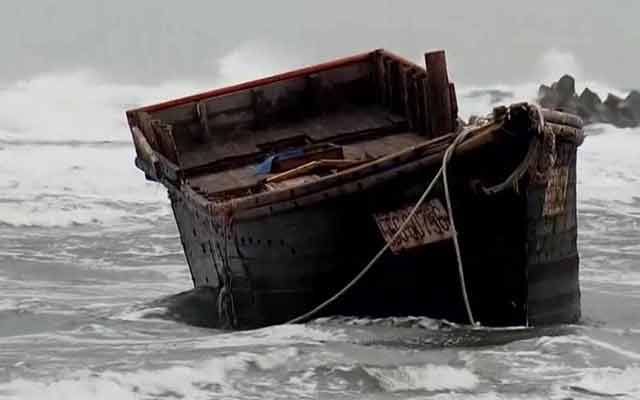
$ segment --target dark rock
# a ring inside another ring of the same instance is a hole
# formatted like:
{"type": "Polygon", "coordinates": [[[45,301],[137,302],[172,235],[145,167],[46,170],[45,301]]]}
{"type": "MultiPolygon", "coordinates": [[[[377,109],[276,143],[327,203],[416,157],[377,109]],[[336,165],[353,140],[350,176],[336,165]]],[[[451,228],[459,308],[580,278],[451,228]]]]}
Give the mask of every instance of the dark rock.
{"type": "Polygon", "coordinates": [[[555,85],[555,89],[559,95],[560,101],[564,102],[569,101],[576,96],[575,85],[575,80],[572,76],[568,75],[563,75],[560,79],[555,85]]]}
{"type": "Polygon", "coordinates": [[[559,102],[559,97],[557,93],[554,89],[550,87],[545,85],[540,85],[538,92],[538,98],[539,104],[543,107],[547,108],[554,109],[558,106],[559,102]]]}
{"type": "Polygon", "coordinates": [[[602,105],[602,101],[599,96],[588,88],[585,88],[579,97],[578,100],[581,106],[586,109],[594,112],[602,105]]]}
{"type": "Polygon", "coordinates": [[[609,119],[613,124],[619,127],[632,127],[637,126],[639,121],[635,119],[631,110],[626,106],[625,101],[621,98],[612,94],[609,94],[604,102],[609,119]]]}
{"type": "Polygon", "coordinates": [[[581,94],[578,99],[578,113],[583,119],[586,123],[590,123],[603,122],[603,121],[598,120],[598,115],[602,114],[605,108],[604,107],[602,101],[598,95],[594,92],[587,88],[585,88],[581,94]]]}
{"type": "Polygon", "coordinates": [[[628,108],[633,117],[636,121],[640,121],[640,91],[632,90],[624,101],[625,107],[628,108]]]}
{"type": "Polygon", "coordinates": [[[610,93],[607,97],[604,102],[604,105],[611,109],[617,109],[621,103],[622,103],[623,99],[617,96],[610,93]]]}
{"type": "Polygon", "coordinates": [[[634,90],[624,99],[609,93],[603,102],[597,94],[587,88],[578,96],[575,92],[575,79],[569,75],[564,75],[559,81],[549,86],[541,85],[538,94],[538,101],[541,106],[577,114],[588,124],[595,123],[610,123],[619,127],[631,127],[640,126],[640,92],[634,90]]]}
{"type": "Polygon", "coordinates": [[[612,123],[617,126],[624,126],[621,120],[620,105],[623,101],[621,98],[610,93],[606,98],[603,103],[605,107],[604,116],[606,116],[606,119],[612,123]]]}

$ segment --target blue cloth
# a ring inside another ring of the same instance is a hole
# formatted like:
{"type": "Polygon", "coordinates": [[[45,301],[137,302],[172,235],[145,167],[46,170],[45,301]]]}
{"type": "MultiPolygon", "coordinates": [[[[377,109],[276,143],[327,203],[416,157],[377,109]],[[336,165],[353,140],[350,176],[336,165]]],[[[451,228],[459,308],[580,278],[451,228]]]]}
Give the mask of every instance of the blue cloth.
{"type": "Polygon", "coordinates": [[[266,174],[271,173],[274,160],[284,160],[304,155],[304,148],[295,148],[297,149],[292,149],[279,153],[277,153],[268,157],[256,167],[256,175],[262,175],[266,174]]]}

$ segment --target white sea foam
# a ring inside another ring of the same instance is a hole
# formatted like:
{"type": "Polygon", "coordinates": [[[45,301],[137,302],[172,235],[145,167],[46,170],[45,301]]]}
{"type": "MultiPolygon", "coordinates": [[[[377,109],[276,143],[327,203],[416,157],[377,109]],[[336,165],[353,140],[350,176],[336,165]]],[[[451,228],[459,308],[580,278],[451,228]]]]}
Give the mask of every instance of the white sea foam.
{"type": "Polygon", "coordinates": [[[126,321],[155,321],[169,323],[173,323],[168,319],[157,318],[155,317],[167,315],[168,311],[166,307],[148,307],[150,308],[128,309],[110,318],[126,321]]]}
{"type": "Polygon", "coordinates": [[[46,73],[13,84],[0,91],[0,139],[5,140],[87,141],[96,141],[115,140],[130,141],[124,111],[132,107],[193,92],[198,85],[191,82],[174,82],[151,86],[117,84],[106,81],[92,70],[78,70],[64,73],[46,73]]]}
{"type": "Polygon", "coordinates": [[[214,396],[235,397],[253,384],[245,381],[246,377],[234,374],[243,372],[250,368],[257,368],[263,370],[271,370],[281,366],[298,356],[298,350],[294,348],[283,348],[260,354],[244,352],[225,357],[218,357],[205,360],[176,365],[161,369],[145,369],[129,372],[110,371],[98,372],[82,370],[52,381],[35,381],[23,379],[17,379],[5,384],[0,384],[0,395],[10,399],[46,399],[50,400],[65,399],[129,399],[152,398],[166,396],[193,399],[208,399],[214,396]]]}
{"type": "Polygon", "coordinates": [[[405,365],[391,368],[366,367],[365,370],[368,374],[377,379],[383,389],[390,392],[421,390],[433,391],[454,390],[470,390],[477,386],[480,381],[479,377],[467,369],[457,368],[445,365],[405,365]]]}
{"type": "MultiPolygon", "coordinates": [[[[603,134],[589,135],[578,151],[578,173],[579,201],[595,200],[604,201],[614,201],[628,204],[634,200],[640,199],[640,158],[637,151],[640,147],[640,128],[630,129],[622,129],[609,126],[597,126],[587,130],[588,133],[597,129],[604,130],[603,134]]],[[[640,217],[640,211],[636,208],[625,208],[623,204],[619,204],[620,212],[631,212],[640,217]]]]}
{"type": "Polygon", "coordinates": [[[272,326],[251,331],[237,332],[216,335],[202,340],[194,345],[195,348],[204,349],[212,349],[224,347],[249,346],[254,345],[267,346],[293,344],[320,344],[326,342],[344,341],[348,338],[342,329],[313,327],[315,326],[300,324],[295,324],[291,325],[282,325],[272,326]]]}
{"type": "Polygon", "coordinates": [[[223,86],[234,84],[284,72],[301,66],[301,62],[291,54],[274,44],[261,40],[250,40],[244,42],[219,59],[214,62],[217,70],[216,81],[216,86],[223,86]]]}
{"type": "Polygon", "coordinates": [[[584,335],[568,335],[564,336],[550,337],[545,336],[538,339],[538,345],[546,351],[554,352],[556,346],[569,346],[574,347],[579,346],[584,347],[599,348],[614,353],[623,357],[630,362],[640,362],[640,353],[635,351],[629,350],[613,344],[584,335]]]}
{"type": "Polygon", "coordinates": [[[24,147],[10,146],[0,152],[0,188],[2,192],[0,206],[0,222],[16,226],[67,226],[74,224],[100,223],[105,224],[118,222],[129,216],[142,217],[130,212],[132,208],[150,206],[156,213],[147,216],[156,219],[158,211],[167,216],[169,212],[166,196],[160,186],[144,183],[142,174],[132,167],[133,152],[128,148],[78,148],[70,146],[56,146],[24,147]]]}
{"type": "Polygon", "coordinates": [[[0,299],[0,312],[5,311],[14,310],[18,308],[19,306],[17,302],[13,299],[7,298],[3,299],[0,299]]]}
{"type": "Polygon", "coordinates": [[[510,392],[506,393],[501,393],[493,391],[478,393],[461,393],[457,392],[439,393],[434,396],[422,397],[424,396],[406,398],[409,400],[543,400],[556,399],[556,397],[548,396],[541,396],[530,393],[520,394],[510,392]]]}
{"type": "Polygon", "coordinates": [[[570,385],[570,389],[574,392],[591,394],[599,397],[603,396],[624,399],[636,399],[640,398],[640,367],[632,366],[624,369],[608,368],[598,368],[585,370],[580,380],[570,385]]]}
{"type": "MultiPolygon", "coordinates": [[[[140,211],[126,203],[165,205],[162,213],[169,214],[166,197],[159,186],[144,182],[144,177],[133,165],[134,154],[124,112],[128,108],[192,92],[197,85],[187,82],[178,82],[149,86],[116,84],[102,80],[96,73],[85,70],[65,73],[49,73],[15,83],[0,91],[0,223],[18,226],[38,226],[53,227],[77,224],[115,224],[131,216],[140,216],[140,211]],[[121,201],[122,207],[113,206],[121,201]]],[[[158,215],[148,215],[152,220],[158,215]]]]}
{"type": "Polygon", "coordinates": [[[266,74],[275,73],[290,66],[293,62],[275,49],[258,42],[247,42],[219,60],[216,66],[218,72],[210,83],[172,82],[151,86],[107,82],[92,70],[80,70],[63,73],[48,73],[14,83],[0,90],[0,223],[17,226],[63,227],[73,225],[117,225],[130,218],[156,219],[159,215],[142,212],[130,203],[153,205],[161,208],[163,216],[169,214],[168,201],[160,185],[145,183],[143,174],[133,166],[134,152],[124,112],[130,108],[188,94],[266,74]],[[122,202],[122,207],[116,207],[115,202],[122,202]]]}

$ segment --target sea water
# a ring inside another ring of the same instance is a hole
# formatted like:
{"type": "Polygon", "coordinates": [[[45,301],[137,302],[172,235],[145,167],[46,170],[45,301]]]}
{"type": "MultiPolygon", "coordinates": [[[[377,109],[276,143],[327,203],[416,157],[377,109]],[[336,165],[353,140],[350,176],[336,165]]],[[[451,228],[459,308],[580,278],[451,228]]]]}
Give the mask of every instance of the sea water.
{"type": "MultiPolygon", "coordinates": [[[[281,399],[285,398],[372,399],[557,399],[640,398],[640,129],[620,129],[605,125],[588,126],[586,140],[578,151],[578,213],[583,317],[578,324],[536,329],[517,327],[502,329],[472,328],[421,317],[370,319],[343,317],[325,318],[301,325],[284,325],[244,332],[226,332],[178,323],[168,310],[173,295],[191,289],[192,285],[165,190],[145,178],[133,165],[134,153],[123,110],[204,88],[196,82],[171,82],[157,86],[126,85],[109,82],[92,71],[46,74],[11,83],[0,90],[0,399],[281,399]]],[[[536,98],[536,82],[513,86],[458,87],[462,116],[488,113],[494,105],[536,98]]],[[[602,92],[617,90],[597,83],[602,92]]]]}

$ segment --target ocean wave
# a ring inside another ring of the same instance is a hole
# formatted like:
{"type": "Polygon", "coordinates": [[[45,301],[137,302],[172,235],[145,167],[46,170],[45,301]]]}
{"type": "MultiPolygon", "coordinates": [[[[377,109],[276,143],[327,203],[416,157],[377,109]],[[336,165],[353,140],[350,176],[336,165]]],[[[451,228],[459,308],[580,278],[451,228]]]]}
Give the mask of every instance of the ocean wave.
{"type": "Polygon", "coordinates": [[[576,382],[568,385],[569,392],[584,394],[597,397],[610,397],[622,399],[635,399],[640,398],[640,367],[636,366],[631,366],[624,369],[610,368],[599,368],[589,369],[583,372],[582,377],[576,382]]]}
{"type": "MultiPolygon", "coordinates": [[[[207,399],[213,396],[222,396],[227,398],[259,392],[261,385],[257,382],[248,381],[243,374],[251,369],[264,370],[273,370],[284,365],[298,356],[298,350],[294,348],[283,348],[264,353],[241,352],[228,356],[175,365],[159,369],[144,369],[126,372],[120,371],[104,371],[80,370],[55,380],[45,381],[18,379],[0,385],[0,395],[8,399],[45,399],[49,400],[64,399],[132,399],[165,397],[172,398],[207,399]]],[[[267,395],[274,390],[277,394],[288,389],[274,382],[270,390],[263,390],[267,395]]],[[[297,391],[297,394],[310,395],[297,391]]]]}
{"type": "Polygon", "coordinates": [[[278,325],[254,330],[220,334],[201,340],[194,345],[194,348],[201,349],[214,349],[226,347],[259,346],[293,345],[296,344],[319,345],[329,342],[343,342],[350,339],[343,329],[333,328],[324,328],[317,326],[298,324],[293,325],[278,325]]]}
{"type": "Polygon", "coordinates": [[[606,133],[587,137],[584,143],[578,150],[577,169],[578,201],[582,203],[592,200],[605,201],[617,208],[626,204],[636,205],[636,199],[640,197],[640,160],[637,156],[637,150],[640,146],[640,128],[630,129],[623,129],[606,126],[606,133]],[[623,203],[617,206],[615,202],[623,203]]]}
{"type": "Polygon", "coordinates": [[[90,140],[129,141],[130,138],[124,111],[129,108],[196,91],[198,86],[192,82],[170,82],[152,86],[118,84],[106,81],[95,72],[90,70],[76,70],[71,72],[42,74],[29,79],[13,83],[0,92],[0,139],[16,141],[26,140],[65,141],[75,140],[84,141],[90,140]]]}
{"type": "Polygon", "coordinates": [[[560,346],[569,346],[574,347],[578,346],[591,349],[606,351],[621,357],[625,359],[625,361],[635,363],[640,362],[640,353],[631,350],[625,349],[621,347],[605,341],[596,339],[587,335],[567,335],[569,336],[549,337],[541,337],[536,344],[545,351],[551,353],[558,353],[557,348],[560,346]]]}
{"type": "Polygon", "coordinates": [[[462,368],[457,368],[445,365],[433,365],[429,364],[420,366],[406,365],[386,368],[370,367],[365,368],[366,372],[376,379],[384,390],[390,392],[413,391],[417,390],[434,392],[441,391],[464,390],[470,390],[474,388],[479,384],[480,380],[478,376],[469,370],[462,368]]]}
{"type": "Polygon", "coordinates": [[[133,322],[134,321],[148,321],[169,322],[169,319],[165,316],[167,316],[169,312],[167,307],[131,307],[111,317],[114,319],[133,322]]]}
{"type": "Polygon", "coordinates": [[[371,326],[387,327],[410,328],[414,328],[438,330],[448,327],[457,327],[458,325],[445,320],[434,319],[426,317],[411,316],[401,317],[372,318],[364,317],[341,316],[320,317],[312,321],[313,324],[318,324],[354,326],[360,326],[364,327],[371,326]]]}
{"type": "Polygon", "coordinates": [[[72,225],[126,223],[126,218],[133,218],[133,222],[146,215],[152,220],[161,214],[168,215],[170,210],[165,192],[159,185],[144,182],[143,176],[132,165],[132,148],[85,148],[79,149],[68,147],[13,147],[2,150],[0,161],[0,222],[12,226],[35,226],[56,227],[72,225]]]}

